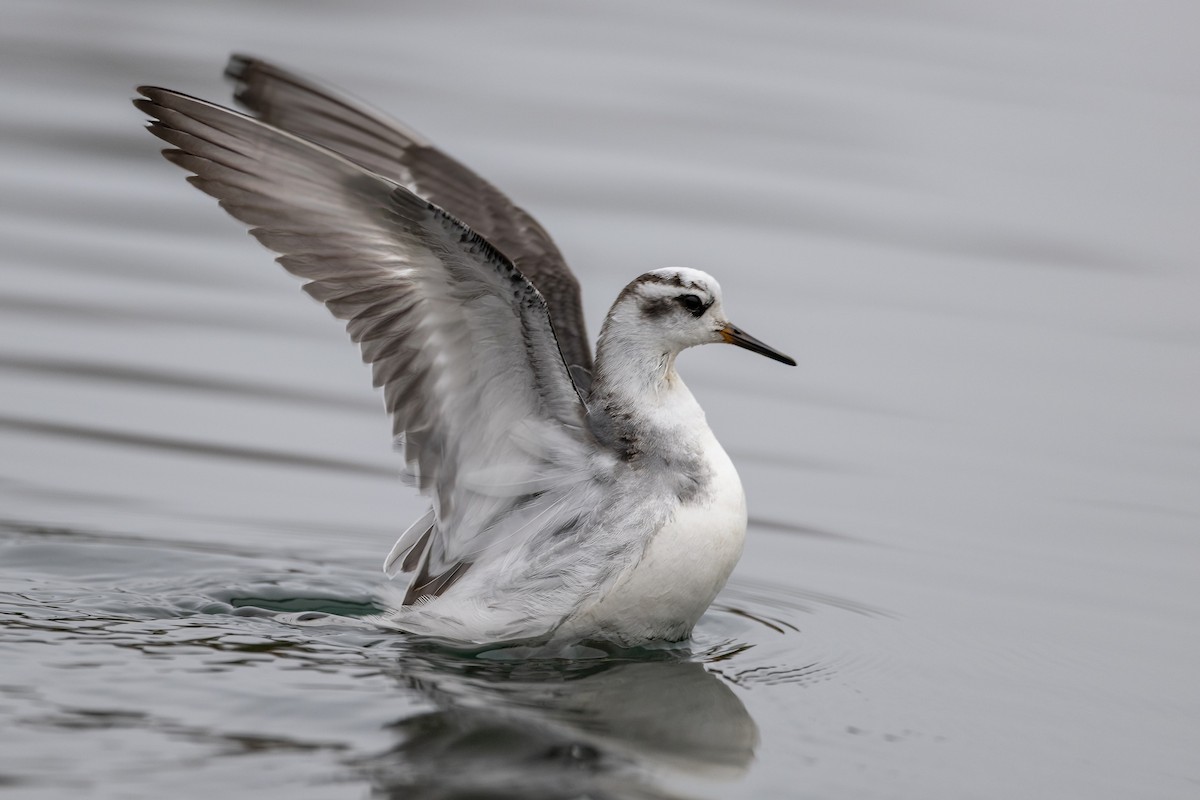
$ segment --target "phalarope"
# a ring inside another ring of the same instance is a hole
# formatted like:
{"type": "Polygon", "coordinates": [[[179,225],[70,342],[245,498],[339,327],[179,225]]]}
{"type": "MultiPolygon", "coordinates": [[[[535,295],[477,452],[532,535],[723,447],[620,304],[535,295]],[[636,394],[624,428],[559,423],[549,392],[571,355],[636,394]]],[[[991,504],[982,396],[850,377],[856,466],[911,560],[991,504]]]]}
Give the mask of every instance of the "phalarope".
{"type": "Polygon", "coordinates": [[[592,365],[576,281],[545,229],[501,192],[409,129],[327,87],[261,60],[234,56],[226,70],[250,116],[164,88],[141,87],[135,105],[153,119],[148,129],[172,146],[162,155],[193,174],[188,180],[243,223],[347,328],[382,391],[413,482],[432,499],[432,508],[402,534],[384,563],[388,577],[406,576],[382,625],[468,644],[605,640],[623,646],[685,639],[726,581],[741,553],[747,521],[744,493],[735,468],[707,425],[705,415],[675,369],[676,355],[694,345],[728,342],[794,366],[796,362],[728,322],[717,280],[696,269],[672,268],[643,273],[622,290],[603,323],[592,365]]]}

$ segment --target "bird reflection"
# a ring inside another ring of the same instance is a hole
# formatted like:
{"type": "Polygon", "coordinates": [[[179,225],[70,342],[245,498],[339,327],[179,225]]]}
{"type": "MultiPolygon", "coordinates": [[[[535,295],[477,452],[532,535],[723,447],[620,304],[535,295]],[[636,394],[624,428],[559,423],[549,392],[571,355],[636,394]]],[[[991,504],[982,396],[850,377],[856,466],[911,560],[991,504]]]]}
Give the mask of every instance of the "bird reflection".
{"type": "Polygon", "coordinates": [[[682,796],[660,786],[672,779],[730,779],[746,772],[758,740],[757,728],[741,701],[720,679],[695,662],[679,660],[547,660],[501,661],[422,654],[404,657],[395,667],[395,678],[430,701],[435,709],[402,717],[390,725],[398,740],[393,748],[356,764],[374,785],[376,797],[458,799],[475,798],[676,798],[682,796]]]}

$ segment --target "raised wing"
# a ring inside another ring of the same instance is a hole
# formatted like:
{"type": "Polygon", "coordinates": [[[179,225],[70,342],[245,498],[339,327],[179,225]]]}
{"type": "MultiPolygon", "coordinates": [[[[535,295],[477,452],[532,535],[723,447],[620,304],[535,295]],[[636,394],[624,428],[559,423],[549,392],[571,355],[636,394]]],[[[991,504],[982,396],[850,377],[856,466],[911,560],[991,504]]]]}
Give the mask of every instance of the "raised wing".
{"type": "Polygon", "coordinates": [[[435,206],[337,153],[237,112],[165,89],[142,87],[136,106],[154,119],[149,130],[172,146],[163,156],[194,174],[188,182],[215,198],[263,244],[280,254],[278,262],[307,281],[303,288],[343,320],[381,388],[411,471],[422,489],[434,495],[434,517],[416,525],[401,541],[420,546],[419,578],[428,581],[457,576],[500,538],[519,537],[538,507],[545,484],[566,485],[561,475],[578,473],[586,455],[581,432],[586,411],[561,356],[543,298],[519,270],[480,236],[435,206]]]}
{"type": "Polygon", "coordinates": [[[537,221],[486,180],[438,149],[414,131],[331,88],[261,60],[235,54],[226,68],[226,75],[235,82],[235,99],[265,122],[330,149],[376,173],[396,181],[460,219],[510,259],[544,296],[566,363],[590,372],[592,360],[582,312],[579,285],[552,239],[537,221]]]}

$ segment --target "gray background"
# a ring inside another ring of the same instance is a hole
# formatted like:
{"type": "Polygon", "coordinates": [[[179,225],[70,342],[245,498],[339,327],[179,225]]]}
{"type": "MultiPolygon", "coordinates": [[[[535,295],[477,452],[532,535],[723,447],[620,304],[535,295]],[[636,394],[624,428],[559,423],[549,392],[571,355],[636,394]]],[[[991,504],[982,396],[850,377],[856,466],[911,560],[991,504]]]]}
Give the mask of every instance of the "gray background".
{"type": "Polygon", "coordinates": [[[24,797],[364,797],[826,797],[1194,797],[1200,789],[1200,580],[1200,225],[1200,22],[1194,2],[529,3],[7,2],[0,51],[0,784],[24,797]],[[262,55],[339,84],[409,123],[512,194],[552,232],[580,277],[593,336],[615,293],[639,272],[678,263],[714,273],[735,321],[801,362],[794,370],[728,347],[689,351],[679,365],[743,476],[753,517],[745,556],[683,660],[591,665],[470,665],[356,625],[382,581],[381,556],[424,504],[393,477],[399,466],[366,371],[342,332],[261,249],[159,157],[129,100],[135,83],[153,83],[228,102],[220,72],[231,50],[262,55]]]}

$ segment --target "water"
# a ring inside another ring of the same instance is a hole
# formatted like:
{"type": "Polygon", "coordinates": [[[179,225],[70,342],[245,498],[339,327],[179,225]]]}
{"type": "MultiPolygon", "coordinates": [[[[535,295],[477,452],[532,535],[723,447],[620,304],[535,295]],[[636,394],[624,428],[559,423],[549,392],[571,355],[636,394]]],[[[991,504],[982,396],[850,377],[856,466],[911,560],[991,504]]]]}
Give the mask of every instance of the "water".
{"type": "Polygon", "coordinates": [[[5,797],[526,797],[1194,797],[1200,789],[1200,580],[1200,315],[1198,22],[1193,5],[1100,2],[712,4],[360,4],[11,2],[0,41],[0,782],[5,797]],[[737,323],[801,361],[794,371],[728,347],[688,352],[680,366],[747,484],[752,520],[746,556],[687,649],[555,662],[463,657],[369,628],[382,555],[423,505],[393,477],[399,466],[364,368],[339,328],[262,251],[161,159],[127,98],[147,81],[222,100],[221,67],[232,49],[264,55],[332,80],[400,116],[510,192],[550,229],[581,277],[592,334],[622,284],[644,270],[679,263],[715,273],[737,323]]]}

